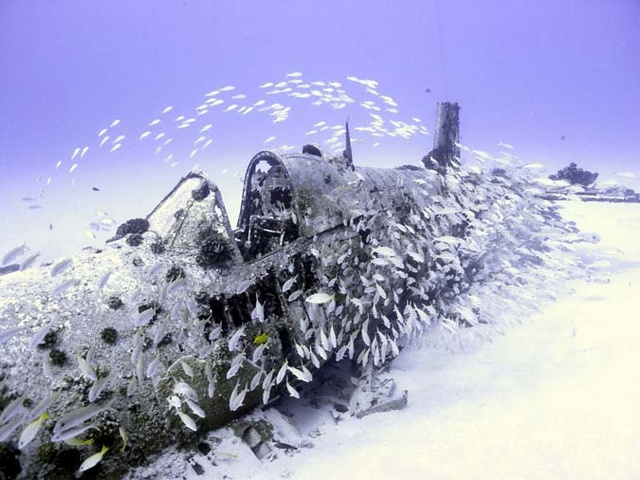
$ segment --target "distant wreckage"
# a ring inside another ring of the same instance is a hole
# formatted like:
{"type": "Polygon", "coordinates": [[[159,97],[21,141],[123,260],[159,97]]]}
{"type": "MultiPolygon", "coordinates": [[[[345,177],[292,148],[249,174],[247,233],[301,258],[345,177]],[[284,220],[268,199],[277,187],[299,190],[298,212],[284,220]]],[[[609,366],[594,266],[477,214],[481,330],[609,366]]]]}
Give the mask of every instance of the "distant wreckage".
{"type": "MultiPolygon", "coordinates": [[[[456,121],[443,118],[440,124],[456,130],[436,137],[436,146],[423,165],[385,169],[354,167],[348,131],[345,154],[331,158],[312,148],[296,154],[257,153],[248,165],[237,229],[232,229],[218,187],[201,172],[188,173],[147,217],[126,221],[104,247],[45,266],[0,276],[0,464],[22,478],[68,478],[84,470],[94,478],[116,478],[172,443],[187,443],[284,393],[296,397],[301,383],[309,382],[327,360],[348,358],[362,366],[379,366],[398,354],[402,342],[427,330],[447,302],[464,292],[481,268],[481,253],[456,251],[455,246],[466,234],[473,208],[472,194],[453,193],[466,185],[451,156],[457,141],[457,104],[442,104],[451,107],[456,121]]],[[[444,326],[470,326],[475,322],[462,311],[444,326]]]]}

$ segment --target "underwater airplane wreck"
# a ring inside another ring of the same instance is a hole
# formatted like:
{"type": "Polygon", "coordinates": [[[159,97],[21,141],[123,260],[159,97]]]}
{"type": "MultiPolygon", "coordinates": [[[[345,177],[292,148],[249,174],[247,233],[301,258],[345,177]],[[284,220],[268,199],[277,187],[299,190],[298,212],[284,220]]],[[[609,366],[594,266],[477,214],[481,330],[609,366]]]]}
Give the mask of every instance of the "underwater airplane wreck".
{"type": "Polygon", "coordinates": [[[232,229],[218,188],[202,171],[188,173],[146,218],[135,218],[123,223],[105,246],[48,265],[0,276],[0,464],[16,466],[18,478],[65,478],[85,471],[89,478],[114,478],[171,444],[188,443],[280,395],[299,396],[298,390],[329,360],[349,359],[358,366],[380,366],[398,354],[403,344],[430,328],[464,328],[478,323],[472,311],[450,307],[482,273],[483,251],[458,248],[471,223],[486,208],[474,200],[474,186],[454,164],[459,125],[457,104],[443,104],[434,149],[420,165],[388,169],[354,166],[347,125],[346,150],[339,156],[322,155],[316,147],[305,147],[305,153],[279,154],[263,150],[248,162],[238,226],[232,229]]]}

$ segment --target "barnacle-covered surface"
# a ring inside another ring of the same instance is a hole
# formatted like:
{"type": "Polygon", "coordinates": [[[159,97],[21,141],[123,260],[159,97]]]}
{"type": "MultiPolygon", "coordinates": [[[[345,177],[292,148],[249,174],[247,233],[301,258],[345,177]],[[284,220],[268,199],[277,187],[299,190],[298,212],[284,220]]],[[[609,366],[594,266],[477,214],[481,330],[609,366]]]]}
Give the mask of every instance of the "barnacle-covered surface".
{"type": "Polygon", "coordinates": [[[552,262],[553,252],[579,237],[562,221],[551,203],[527,193],[529,180],[472,174],[456,168],[441,174],[420,168],[379,169],[352,167],[343,158],[325,159],[311,155],[282,155],[262,151],[249,163],[238,230],[232,231],[217,187],[201,173],[191,173],[147,216],[148,230],[130,232],[103,248],[35,269],[0,277],[0,409],[0,443],[7,452],[21,444],[20,462],[24,478],[67,478],[83,461],[106,446],[109,450],[91,472],[96,478],[113,478],[170,443],[195,441],[199,432],[217,427],[284,392],[296,397],[298,384],[309,381],[328,359],[350,358],[362,366],[380,366],[398,354],[402,343],[431,334],[458,336],[468,331],[482,332],[496,317],[496,312],[482,312],[473,291],[478,282],[491,280],[507,289],[522,287],[513,273],[552,262]],[[133,235],[140,236],[141,243],[126,241],[133,235]],[[34,426],[44,411],[50,416],[34,426]]]}

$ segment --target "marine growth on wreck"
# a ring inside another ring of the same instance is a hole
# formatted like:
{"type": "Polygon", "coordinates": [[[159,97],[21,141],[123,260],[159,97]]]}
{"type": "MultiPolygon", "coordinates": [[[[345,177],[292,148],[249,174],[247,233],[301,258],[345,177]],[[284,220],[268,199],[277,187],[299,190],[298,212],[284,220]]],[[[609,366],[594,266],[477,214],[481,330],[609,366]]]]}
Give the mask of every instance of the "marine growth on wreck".
{"type": "Polygon", "coordinates": [[[537,268],[572,232],[549,202],[526,192],[528,179],[476,174],[455,166],[437,171],[418,166],[383,169],[354,166],[349,155],[330,157],[309,153],[281,155],[263,150],[250,161],[245,178],[242,207],[237,229],[231,227],[219,190],[201,171],[187,174],[147,217],[127,221],[103,248],[59,260],[53,264],[0,277],[0,462],[5,470],[16,464],[21,478],[67,478],[79,471],[90,470],[96,478],[114,478],[170,444],[190,444],[200,435],[282,395],[299,396],[298,390],[329,360],[349,359],[359,367],[380,366],[394,357],[406,343],[434,332],[456,333],[489,322],[474,297],[474,285],[514,268],[537,268]],[[542,230],[560,235],[539,235],[542,230]]]}

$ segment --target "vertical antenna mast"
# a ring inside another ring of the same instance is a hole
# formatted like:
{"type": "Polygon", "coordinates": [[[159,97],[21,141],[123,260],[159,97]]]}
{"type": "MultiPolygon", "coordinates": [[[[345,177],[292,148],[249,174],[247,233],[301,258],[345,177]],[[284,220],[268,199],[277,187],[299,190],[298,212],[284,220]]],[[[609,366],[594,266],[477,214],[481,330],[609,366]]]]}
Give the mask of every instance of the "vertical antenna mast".
{"type": "Polygon", "coordinates": [[[351,145],[350,134],[349,129],[349,125],[348,123],[349,119],[347,118],[345,125],[346,130],[345,133],[345,145],[346,147],[342,155],[345,157],[347,167],[353,170],[355,169],[353,162],[353,155],[351,145]]]}

